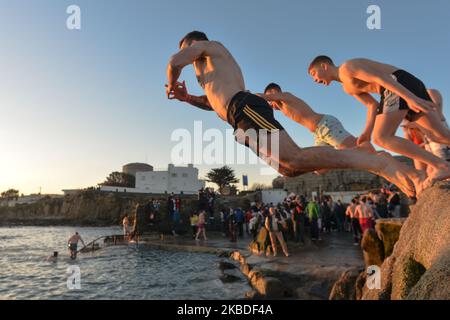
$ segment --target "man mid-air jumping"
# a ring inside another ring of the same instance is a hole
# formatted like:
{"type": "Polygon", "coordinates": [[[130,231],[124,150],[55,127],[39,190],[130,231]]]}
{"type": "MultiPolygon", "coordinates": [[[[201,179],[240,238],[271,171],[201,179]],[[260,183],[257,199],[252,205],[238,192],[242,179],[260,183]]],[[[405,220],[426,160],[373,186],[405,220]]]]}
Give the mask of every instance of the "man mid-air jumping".
{"type": "Polygon", "coordinates": [[[243,75],[239,66],[231,54],[221,43],[214,41],[209,41],[205,33],[194,31],[187,34],[179,43],[180,51],[171,57],[167,69],[168,84],[166,86],[166,92],[169,99],[176,99],[187,102],[204,110],[215,111],[220,118],[230,124],[235,130],[235,135],[238,142],[246,145],[283,175],[291,177],[323,169],[342,169],[351,168],[365,170],[381,176],[395,184],[411,198],[420,192],[425,177],[418,171],[400,163],[388,155],[373,155],[357,150],[337,150],[327,147],[317,147],[300,149],[274,117],[272,108],[266,100],[246,91],[243,75]],[[199,84],[205,90],[205,96],[198,97],[185,94],[182,83],[177,81],[184,67],[193,64],[199,84]],[[262,130],[266,132],[269,141],[265,144],[259,143],[262,130]],[[270,146],[278,143],[278,154],[272,153],[270,146]],[[258,135],[244,134],[249,130],[257,131],[258,135]]]}

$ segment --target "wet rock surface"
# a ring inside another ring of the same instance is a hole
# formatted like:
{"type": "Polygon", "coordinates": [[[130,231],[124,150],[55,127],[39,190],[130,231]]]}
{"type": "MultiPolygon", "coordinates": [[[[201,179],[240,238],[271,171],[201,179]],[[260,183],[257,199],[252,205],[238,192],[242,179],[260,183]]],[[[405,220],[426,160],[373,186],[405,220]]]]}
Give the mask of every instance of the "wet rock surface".
{"type": "Polygon", "coordinates": [[[373,300],[390,299],[394,300],[411,299],[450,299],[450,186],[449,182],[441,182],[432,188],[425,190],[416,205],[412,207],[411,214],[402,226],[398,240],[395,244],[392,254],[384,261],[381,267],[381,289],[371,289],[364,288],[362,299],[373,300]]]}
{"type": "Polygon", "coordinates": [[[385,256],[385,252],[383,243],[378,237],[377,233],[372,229],[367,229],[364,234],[361,243],[361,247],[363,251],[365,266],[368,267],[374,265],[381,266],[384,260],[385,256]]]}
{"type": "MultiPolygon", "coordinates": [[[[345,233],[332,233],[324,235],[324,240],[303,245],[288,242],[289,251],[293,254],[289,257],[266,257],[264,253],[254,254],[244,254],[236,251],[231,256],[233,260],[241,262],[241,269],[248,271],[247,264],[250,269],[247,275],[250,282],[255,289],[258,296],[282,299],[321,300],[328,299],[333,286],[340,276],[349,269],[356,269],[351,280],[354,286],[359,273],[363,268],[363,262],[361,248],[352,246],[352,235],[345,233]]],[[[356,295],[356,288],[352,296],[356,295]]]]}
{"type": "Polygon", "coordinates": [[[362,270],[358,269],[351,269],[344,272],[336,283],[334,284],[330,294],[329,300],[355,300],[357,293],[357,280],[360,276],[362,274],[362,270]]]}

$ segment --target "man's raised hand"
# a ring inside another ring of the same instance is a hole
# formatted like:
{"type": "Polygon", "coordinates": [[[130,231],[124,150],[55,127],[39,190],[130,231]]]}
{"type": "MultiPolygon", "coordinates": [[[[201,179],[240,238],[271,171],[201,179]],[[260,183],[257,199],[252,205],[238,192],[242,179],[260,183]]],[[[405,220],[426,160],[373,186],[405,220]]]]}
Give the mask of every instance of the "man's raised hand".
{"type": "Polygon", "coordinates": [[[174,86],[166,85],[167,98],[171,100],[176,99],[180,101],[187,101],[188,97],[188,94],[186,86],[185,81],[181,82],[176,82],[174,86]]]}
{"type": "Polygon", "coordinates": [[[370,143],[371,139],[371,133],[365,132],[361,134],[362,135],[358,137],[357,141],[357,145],[359,146],[363,145],[367,143],[370,143]]]}

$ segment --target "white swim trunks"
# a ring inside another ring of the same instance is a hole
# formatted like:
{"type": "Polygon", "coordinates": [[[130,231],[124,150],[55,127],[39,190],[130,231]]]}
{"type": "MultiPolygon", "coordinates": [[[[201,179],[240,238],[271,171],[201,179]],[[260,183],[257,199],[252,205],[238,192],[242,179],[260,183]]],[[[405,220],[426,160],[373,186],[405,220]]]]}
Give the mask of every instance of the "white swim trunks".
{"type": "Polygon", "coordinates": [[[331,146],[337,149],[347,138],[351,136],[349,132],[345,130],[341,122],[336,118],[330,115],[324,115],[324,116],[317,126],[315,132],[313,133],[315,142],[315,146],[331,146]]]}
{"type": "Polygon", "coordinates": [[[450,148],[447,146],[443,144],[436,143],[428,140],[424,146],[427,151],[440,158],[446,161],[450,161],[450,148]]]}

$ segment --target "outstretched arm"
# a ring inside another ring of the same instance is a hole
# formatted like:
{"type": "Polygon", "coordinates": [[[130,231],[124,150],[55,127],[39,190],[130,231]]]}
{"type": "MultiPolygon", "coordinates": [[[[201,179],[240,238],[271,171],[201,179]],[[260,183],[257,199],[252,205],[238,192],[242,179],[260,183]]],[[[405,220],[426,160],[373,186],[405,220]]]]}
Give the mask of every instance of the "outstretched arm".
{"type": "Polygon", "coordinates": [[[259,94],[257,95],[267,100],[268,101],[281,101],[285,99],[285,94],[280,92],[280,93],[263,94],[259,94]]]}
{"type": "Polygon", "coordinates": [[[186,102],[194,106],[206,111],[213,111],[213,110],[209,102],[207,97],[205,95],[203,96],[196,96],[188,95],[186,102]]]}
{"type": "Polygon", "coordinates": [[[167,68],[167,72],[168,84],[166,90],[168,98],[175,87],[182,70],[186,65],[192,64],[196,60],[205,55],[206,50],[208,45],[208,41],[200,41],[186,48],[181,50],[170,58],[167,68]]]}
{"type": "Polygon", "coordinates": [[[370,83],[375,83],[388,90],[396,94],[406,101],[411,109],[417,112],[423,112],[427,113],[436,108],[435,104],[431,102],[418,97],[401,84],[393,79],[391,75],[382,72],[361,62],[350,62],[346,64],[344,71],[348,76],[370,83]]]}
{"type": "Polygon", "coordinates": [[[357,144],[360,145],[366,142],[370,142],[375,123],[375,121],[377,114],[377,109],[379,104],[370,94],[364,93],[365,94],[354,95],[354,97],[368,108],[366,122],[366,126],[364,131],[358,139],[357,144]]]}
{"type": "Polygon", "coordinates": [[[293,120],[297,122],[301,122],[301,113],[299,109],[301,109],[308,106],[304,101],[298,98],[290,93],[286,92],[281,92],[283,93],[263,94],[259,95],[270,102],[276,102],[272,106],[273,108],[281,111],[284,115],[293,120]]]}

